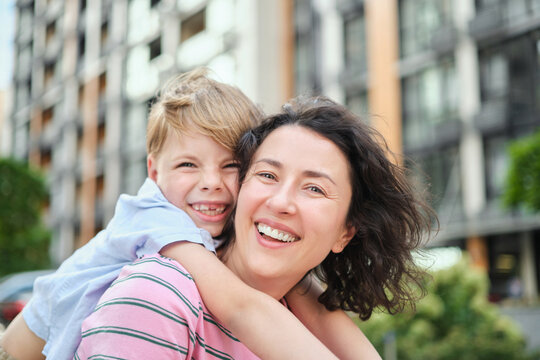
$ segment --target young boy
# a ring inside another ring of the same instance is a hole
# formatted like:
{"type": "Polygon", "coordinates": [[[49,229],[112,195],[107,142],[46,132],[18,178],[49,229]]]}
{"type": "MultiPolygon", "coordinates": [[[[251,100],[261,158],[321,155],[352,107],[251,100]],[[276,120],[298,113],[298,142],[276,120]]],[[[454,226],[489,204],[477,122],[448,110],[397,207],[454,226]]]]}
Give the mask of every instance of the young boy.
{"type": "MultiPolygon", "coordinates": [[[[238,89],[209,79],[203,70],[199,69],[171,81],[163,90],[150,112],[147,132],[148,178],[136,196],[121,195],[114,216],[107,228],[63,263],[56,273],[36,280],[34,297],[6,332],[1,345],[18,360],[43,358],[40,350],[50,359],[71,359],[80,340],[80,324],[92,311],[101,296],[123,267],[142,255],[154,253],[167,246],[161,253],[182,262],[193,276],[206,304],[213,314],[256,354],[264,359],[283,358],[336,358],[320,342],[309,333],[287,309],[273,299],[248,287],[233,275],[211,252],[215,250],[214,238],[220,236],[235,203],[238,190],[237,167],[232,150],[242,133],[255,124],[261,116],[257,107],[238,89]],[[286,346],[275,346],[277,342],[286,346]]],[[[304,301],[305,296],[292,293],[290,301],[296,314],[337,353],[353,355],[352,349],[365,351],[367,355],[376,353],[360,332],[343,313],[327,312],[315,300],[317,293],[304,301]],[[326,328],[340,332],[327,334],[326,328]],[[321,319],[330,321],[321,325],[321,319]],[[349,353],[341,352],[345,347],[349,353]]]]}

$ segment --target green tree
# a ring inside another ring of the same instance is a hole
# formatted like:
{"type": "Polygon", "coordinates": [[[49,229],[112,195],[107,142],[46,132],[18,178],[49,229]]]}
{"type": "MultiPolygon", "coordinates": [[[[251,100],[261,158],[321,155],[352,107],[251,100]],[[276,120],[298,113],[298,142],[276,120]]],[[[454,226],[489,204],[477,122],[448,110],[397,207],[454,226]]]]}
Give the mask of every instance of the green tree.
{"type": "Polygon", "coordinates": [[[534,211],[540,211],[540,131],[535,134],[515,141],[509,147],[510,164],[507,176],[507,182],[504,195],[504,201],[506,205],[514,207],[519,206],[523,206],[534,211]]]}
{"type": "Polygon", "coordinates": [[[488,281],[486,276],[473,269],[464,261],[451,268],[436,272],[427,285],[428,295],[417,303],[416,312],[391,316],[387,314],[377,313],[369,321],[358,324],[381,354],[383,354],[384,337],[394,332],[397,344],[397,359],[402,360],[416,359],[431,360],[490,360],[494,359],[517,360],[537,358],[527,353],[523,336],[510,318],[501,315],[497,307],[487,301],[488,281]]]}
{"type": "Polygon", "coordinates": [[[31,169],[25,164],[12,159],[0,159],[0,276],[14,272],[45,268],[50,265],[49,249],[50,233],[43,225],[41,219],[42,210],[48,198],[48,194],[44,179],[39,173],[31,169]]]}

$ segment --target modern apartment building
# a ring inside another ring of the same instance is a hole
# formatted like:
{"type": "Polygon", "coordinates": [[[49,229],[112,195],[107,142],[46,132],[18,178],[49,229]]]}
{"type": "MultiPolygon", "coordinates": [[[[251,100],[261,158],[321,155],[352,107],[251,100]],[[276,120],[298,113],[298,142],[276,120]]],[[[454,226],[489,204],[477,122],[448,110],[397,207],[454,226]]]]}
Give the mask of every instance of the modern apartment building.
{"type": "Polygon", "coordinates": [[[417,175],[419,188],[431,187],[431,201],[439,216],[442,230],[428,246],[457,246],[468,250],[474,264],[488,272],[491,282],[490,297],[495,302],[511,296],[510,283],[519,284],[519,297],[529,301],[537,300],[540,274],[540,216],[506,209],[500,204],[508,161],[506,146],[510,141],[532,133],[540,128],[540,0],[295,0],[295,49],[296,91],[328,94],[344,102],[379,129],[385,136],[392,150],[405,155],[404,161],[429,178],[417,175]]]}
{"type": "Polygon", "coordinates": [[[18,158],[27,159],[47,172],[51,194],[47,220],[53,230],[53,247],[51,251],[54,261],[60,262],[107,224],[113,213],[119,193],[135,193],[146,177],[145,131],[148,105],[165,79],[200,65],[212,68],[218,79],[236,85],[268,111],[275,111],[292,93],[292,65],[292,48],[286,34],[292,34],[292,22],[282,20],[291,18],[292,8],[287,1],[215,0],[17,0],[16,6],[15,66],[12,93],[13,102],[9,118],[12,135],[11,153],[18,158]]]}
{"type": "MultiPolygon", "coordinates": [[[[112,215],[119,193],[134,193],[146,175],[144,139],[147,109],[160,84],[172,74],[205,64],[215,70],[221,80],[235,84],[268,111],[275,111],[287,98],[299,93],[322,93],[344,103],[379,129],[394,152],[406,155],[396,160],[415,165],[428,176],[434,206],[440,215],[441,231],[429,246],[457,246],[469,250],[474,263],[487,271],[492,282],[491,297],[495,301],[509,296],[509,283],[519,277],[522,297],[530,300],[538,298],[540,243],[540,216],[507,210],[499,205],[508,161],[505,148],[509,141],[534,132],[540,123],[540,0],[73,0],[17,0],[14,82],[12,88],[9,120],[12,153],[47,170],[51,192],[48,220],[54,231],[52,255],[59,262],[104,227],[112,215]]],[[[417,177],[420,188],[426,188],[422,175],[417,177]]]]}

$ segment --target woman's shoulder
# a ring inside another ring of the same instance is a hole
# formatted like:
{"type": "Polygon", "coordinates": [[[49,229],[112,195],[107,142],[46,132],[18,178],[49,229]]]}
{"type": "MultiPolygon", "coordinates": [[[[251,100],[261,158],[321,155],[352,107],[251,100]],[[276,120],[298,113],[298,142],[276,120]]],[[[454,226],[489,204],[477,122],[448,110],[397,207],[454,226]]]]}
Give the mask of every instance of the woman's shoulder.
{"type": "Polygon", "coordinates": [[[117,292],[133,294],[144,294],[144,297],[149,297],[160,303],[169,302],[177,303],[178,298],[189,300],[189,303],[198,308],[202,301],[199,292],[191,275],[181,264],[174,260],[163,256],[159,254],[144,255],[131,264],[124,267],[118,278],[112,284],[110,290],[117,292]],[[118,287],[117,291],[113,290],[118,287]]]}
{"type": "Polygon", "coordinates": [[[146,255],[140,257],[130,265],[126,266],[125,270],[130,273],[135,272],[147,272],[162,276],[166,278],[175,278],[179,275],[188,282],[193,282],[193,279],[191,275],[178,261],[164,256],[158,253],[146,255]]]}

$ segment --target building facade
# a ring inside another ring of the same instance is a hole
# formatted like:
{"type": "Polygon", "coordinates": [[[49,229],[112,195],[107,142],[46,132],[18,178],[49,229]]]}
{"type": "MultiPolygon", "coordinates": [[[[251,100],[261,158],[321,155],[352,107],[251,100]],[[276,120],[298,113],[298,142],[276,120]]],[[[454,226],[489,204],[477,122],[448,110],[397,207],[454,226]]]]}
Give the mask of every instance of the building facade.
{"type": "Polygon", "coordinates": [[[15,67],[11,93],[13,98],[9,119],[11,138],[11,152],[16,158],[26,159],[46,172],[51,193],[47,221],[53,230],[52,258],[57,263],[64,259],[106,225],[113,214],[116,201],[120,193],[135,193],[146,177],[145,131],[148,106],[162,83],[172,75],[203,65],[212,69],[219,80],[236,85],[267,111],[275,111],[292,93],[292,67],[291,22],[277,23],[275,19],[290,19],[292,8],[289,1],[211,0],[17,0],[16,4],[15,67]]]}
{"type": "Polygon", "coordinates": [[[118,194],[135,192],[146,176],[145,129],[148,106],[162,82],[172,75],[203,64],[213,69],[220,80],[235,84],[268,111],[276,111],[283,102],[295,94],[322,93],[348,105],[383,134],[393,152],[406,155],[395,159],[428,176],[414,176],[419,188],[430,189],[432,203],[439,215],[441,231],[429,246],[456,245],[468,250],[475,264],[488,272],[492,284],[490,297],[495,301],[512,296],[510,285],[518,277],[521,297],[531,301],[539,297],[540,216],[506,209],[500,203],[508,160],[505,148],[510,141],[530,134],[540,127],[540,0],[107,0],[17,0],[14,79],[10,97],[8,123],[11,153],[43,168],[48,174],[51,196],[48,219],[54,233],[52,256],[58,263],[105,226],[112,215],[118,194]]]}
{"type": "Polygon", "coordinates": [[[540,216],[503,208],[501,201],[508,161],[506,149],[509,142],[540,130],[540,0],[295,0],[296,91],[328,94],[343,102],[374,125],[386,138],[392,150],[406,156],[397,160],[410,165],[419,188],[430,189],[432,204],[438,212],[441,230],[429,246],[458,246],[469,251],[473,264],[488,272],[491,282],[490,297],[494,302],[516,296],[528,302],[537,301],[540,273],[540,216]]]}

